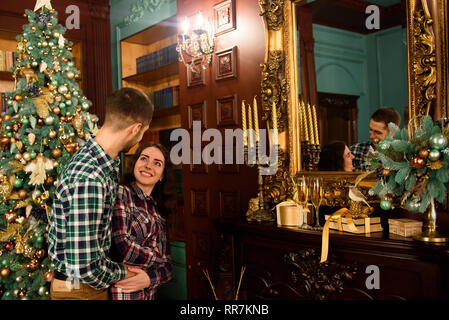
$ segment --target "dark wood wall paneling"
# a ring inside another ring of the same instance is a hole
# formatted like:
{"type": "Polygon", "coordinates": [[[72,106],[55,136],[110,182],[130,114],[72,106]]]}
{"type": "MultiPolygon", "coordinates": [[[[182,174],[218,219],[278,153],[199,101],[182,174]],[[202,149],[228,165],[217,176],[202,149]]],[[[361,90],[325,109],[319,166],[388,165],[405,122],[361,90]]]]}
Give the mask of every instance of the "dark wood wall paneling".
{"type": "MultiPolygon", "coordinates": [[[[234,1],[235,7],[235,29],[216,36],[216,53],[210,66],[205,70],[203,79],[196,77],[188,77],[185,66],[180,64],[180,91],[182,127],[191,131],[191,121],[203,118],[203,128],[218,128],[224,137],[225,128],[233,129],[241,127],[241,99],[252,102],[254,95],[258,96],[259,122],[262,126],[260,97],[261,69],[259,64],[263,62],[265,41],[263,20],[259,16],[260,8],[257,0],[234,1]],[[235,58],[236,68],[228,68],[226,62],[235,58]]],[[[231,278],[223,269],[218,271],[217,262],[223,260],[219,253],[223,244],[212,220],[223,217],[244,216],[249,198],[257,195],[257,173],[255,169],[250,169],[243,165],[183,165],[185,216],[185,229],[188,299],[204,298],[213,299],[212,291],[202,270],[207,268],[217,289],[218,295],[232,295],[233,286],[231,278]]],[[[178,0],[178,25],[186,17],[194,15],[201,10],[203,15],[211,19],[214,15],[214,9],[225,1],[206,1],[178,0]]],[[[202,146],[208,145],[205,141],[202,146]]]]}
{"type": "MultiPolygon", "coordinates": [[[[81,71],[83,79],[83,93],[94,104],[89,111],[98,116],[101,124],[104,119],[104,106],[107,96],[112,93],[112,74],[110,40],[109,0],[51,0],[52,7],[58,12],[58,20],[60,24],[65,25],[65,21],[69,14],[65,13],[67,7],[71,5],[77,5],[80,10],[80,29],[75,29],[67,30],[65,34],[66,39],[82,42],[83,56],[83,66],[81,71]]],[[[37,0],[22,0],[20,1],[0,1],[0,29],[10,31],[22,32],[22,26],[29,22],[23,15],[26,9],[33,10],[37,0]]]]}

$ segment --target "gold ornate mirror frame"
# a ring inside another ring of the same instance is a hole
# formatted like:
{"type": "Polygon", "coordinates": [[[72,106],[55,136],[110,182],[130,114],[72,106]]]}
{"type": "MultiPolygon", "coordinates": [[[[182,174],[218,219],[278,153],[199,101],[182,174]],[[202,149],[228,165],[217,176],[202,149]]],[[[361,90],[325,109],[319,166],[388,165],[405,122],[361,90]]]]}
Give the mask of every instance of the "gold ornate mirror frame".
{"type": "MultiPolygon", "coordinates": [[[[265,59],[262,65],[261,93],[263,110],[262,114],[263,120],[268,120],[272,126],[272,104],[276,105],[279,135],[279,169],[274,176],[265,176],[264,185],[264,199],[269,206],[292,197],[295,188],[290,179],[300,174],[319,176],[325,179],[328,189],[337,184],[343,185],[354,182],[357,177],[356,173],[303,171],[299,134],[300,126],[297,120],[298,93],[297,50],[295,4],[305,0],[259,0],[262,16],[265,26],[265,59]]],[[[407,38],[408,60],[409,113],[411,119],[430,113],[435,120],[447,116],[448,97],[447,28],[447,7],[446,0],[407,0],[407,38]]],[[[337,193],[329,205],[336,204],[340,205],[347,201],[347,193],[337,193]]],[[[373,184],[375,178],[371,177],[373,184]]]]}

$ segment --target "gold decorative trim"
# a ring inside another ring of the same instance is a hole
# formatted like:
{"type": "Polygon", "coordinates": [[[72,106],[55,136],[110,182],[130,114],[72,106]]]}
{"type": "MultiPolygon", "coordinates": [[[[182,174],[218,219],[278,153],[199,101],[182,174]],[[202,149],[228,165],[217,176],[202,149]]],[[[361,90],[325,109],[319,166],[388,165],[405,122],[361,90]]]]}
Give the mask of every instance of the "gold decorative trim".
{"type": "Polygon", "coordinates": [[[283,16],[284,12],[284,4],[285,0],[259,0],[259,4],[263,10],[259,15],[264,17],[266,21],[269,30],[279,31],[282,27],[284,22],[283,16]]]}
{"type": "MultiPolygon", "coordinates": [[[[323,181],[324,198],[321,204],[325,206],[345,207],[349,207],[350,201],[348,194],[349,192],[349,188],[354,186],[357,179],[362,172],[328,172],[302,172],[298,174],[298,176],[311,177],[320,177],[323,181]]],[[[365,196],[369,201],[371,197],[368,195],[368,191],[377,181],[376,175],[371,174],[358,183],[357,187],[365,196]]],[[[376,197],[371,201],[380,202],[376,197]]]]}

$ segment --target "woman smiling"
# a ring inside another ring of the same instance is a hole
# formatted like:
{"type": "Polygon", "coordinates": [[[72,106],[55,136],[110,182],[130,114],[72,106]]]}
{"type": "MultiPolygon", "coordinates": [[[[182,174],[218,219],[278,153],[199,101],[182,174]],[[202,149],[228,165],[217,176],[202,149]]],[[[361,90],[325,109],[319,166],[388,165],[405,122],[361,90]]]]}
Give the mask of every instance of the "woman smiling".
{"type": "Polygon", "coordinates": [[[172,265],[169,244],[167,238],[167,216],[176,211],[176,192],[172,167],[167,150],[161,144],[148,143],[139,147],[132,159],[123,177],[118,191],[112,224],[113,250],[114,254],[127,265],[130,272],[136,272],[136,276],[116,283],[110,290],[113,300],[152,300],[156,298],[157,287],[171,279],[172,265]]]}

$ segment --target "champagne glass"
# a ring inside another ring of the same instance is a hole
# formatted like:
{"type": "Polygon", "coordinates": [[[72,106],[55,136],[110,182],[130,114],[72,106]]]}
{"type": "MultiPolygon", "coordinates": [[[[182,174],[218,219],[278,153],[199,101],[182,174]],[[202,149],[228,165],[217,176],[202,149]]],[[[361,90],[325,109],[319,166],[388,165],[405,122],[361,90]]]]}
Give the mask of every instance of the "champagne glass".
{"type": "MultiPolygon", "coordinates": [[[[305,179],[303,175],[302,177],[297,184],[298,197],[298,201],[301,206],[305,209],[307,208],[307,204],[309,199],[309,189],[305,179]]],[[[299,227],[302,229],[306,229],[309,227],[305,221],[304,216],[303,217],[303,221],[301,226],[299,227]]]]}
{"type": "Polygon", "coordinates": [[[318,229],[322,229],[319,223],[319,208],[321,204],[323,197],[322,179],[320,178],[312,178],[312,180],[310,186],[310,199],[315,209],[315,217],[316,215],[315,221],[314,228],[318,229]]]}

